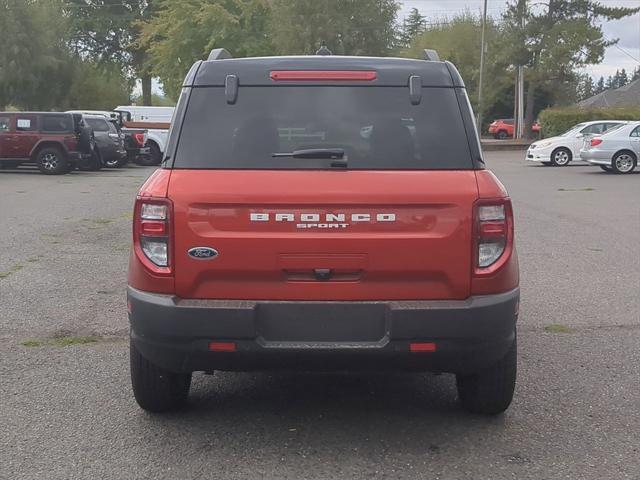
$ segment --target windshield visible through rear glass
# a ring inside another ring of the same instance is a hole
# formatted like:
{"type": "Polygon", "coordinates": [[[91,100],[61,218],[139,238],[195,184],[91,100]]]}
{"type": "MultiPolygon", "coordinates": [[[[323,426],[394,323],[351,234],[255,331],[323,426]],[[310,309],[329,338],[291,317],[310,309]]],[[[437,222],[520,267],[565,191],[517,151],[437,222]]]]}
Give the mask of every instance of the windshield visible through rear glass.
{"type": "Polygon", "coordinates": [[[455,92],[453,88],[423,88],[421,104],[412,106],[408,87],[287,86],[283,87],[240,87],[236,104],[227,104],[224,87],[193,88],[187,108],[173,164],[174,168],[219,169],[304,169],[331,168],[329,159],[322,157],[322,150],[332,149],[343,153],[341,166],[351,169],[472,169],[473,165],[464,126],[455,92]],[[318,157],[293,158],[301,150],[319,150],[318,157]]]}
{"type": "Polygon", "coordinates": [[[101,132],[105,132],[110,131],[109,123],[105,120],[107,119],[87,118],[85,116],[85,122],[95,131],[101,132]]]}

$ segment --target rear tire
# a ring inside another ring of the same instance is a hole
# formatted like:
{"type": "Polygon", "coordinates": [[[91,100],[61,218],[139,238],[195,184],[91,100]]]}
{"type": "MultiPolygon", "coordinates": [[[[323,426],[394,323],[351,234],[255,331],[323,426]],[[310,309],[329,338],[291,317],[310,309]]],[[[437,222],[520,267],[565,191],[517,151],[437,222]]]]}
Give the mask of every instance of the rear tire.
{"type": "Polygon", "coordinates": [[[38,152],[36,156],[36,163],[41,173],[48,175],[58,175],[68,173],[68,163],[65,155],[62,150],[56,147],[45,147],[38,152]]]}
{"type": "Polygon", "coordinates": [[[168,371],[148,361],[131,342],[130,347],[130,367],[133,392],[138,405],[146,411],[159,413],[178,409],[186,403],[191,383],[191,374],[181,374],[168,371]]]}
{"type": "Polygon", "coordinates": [[[152,142],[149,144],[150,152],[151,165],[158,165],[161,163],[162,159],[162,153],[159,147],[156,143],[152,142]]]}
{"type": "Polygon", "coordinates": [[[107,168],[120,168],[126,164],[127,163],[127,159],[125,156],[124,158],[118,157],[114,157],[104,162],[104,166],[107,168]]]}
{"type": "Polygon", "coordinates": [[[152,159],[150,155],[140,155],[136,157],[135,163],[141,166],[153,166],[154,164],[152,159]]]}
{"type": "Polygon", "coordinates": [[[570,150],[563,147],[561,147],[554,150],[551,154],[551,163],[555,166],[567,166],[572,160],[572,154],[570,150]]]}
{"type": "Polygon", "coordinates": [[[464,409],[472,413],[487,415],[496,415],[505,411],[512,402],[514,392],[517,370],[517,342],[514,338],[513,345],[504,357],[495,364],[486,369],[471,375],[456,375],[458,395],[464,409]]]}
{"type": "Polygon", "coordinates": [[[628,151],[623,151],[615,154],[612,160],[612,171],[617,174],[627,174],[633,172],[637,164],[637,158],[632,152],[628,151]]]}
{"type": "Polygon", "coordinates": [[[84,171],[98,171],[102,169],[103,165],[102,157],[98,149],[93,149],[90,157],[87,161],[86,165],[81,166],[80,169],[84,171]]]}
{"type": "Polygon", "coordinates": [[[508,133],[504,130],[500,130],[497,134],[496,138],[502,140],[508,138],[508,133]]]}

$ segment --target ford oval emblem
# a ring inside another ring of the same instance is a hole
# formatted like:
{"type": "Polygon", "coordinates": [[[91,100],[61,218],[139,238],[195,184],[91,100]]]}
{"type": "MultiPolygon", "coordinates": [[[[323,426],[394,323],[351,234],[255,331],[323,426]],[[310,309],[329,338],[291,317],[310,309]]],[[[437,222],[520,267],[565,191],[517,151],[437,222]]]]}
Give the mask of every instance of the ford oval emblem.
{"type": "Polygon", "coordinates": [[[188,255],[194,259],[203,260],[207,260],[215,258],[219,255],[218,251],[212,248],[208,247],[195,247],[188,250],[188,255]]]}

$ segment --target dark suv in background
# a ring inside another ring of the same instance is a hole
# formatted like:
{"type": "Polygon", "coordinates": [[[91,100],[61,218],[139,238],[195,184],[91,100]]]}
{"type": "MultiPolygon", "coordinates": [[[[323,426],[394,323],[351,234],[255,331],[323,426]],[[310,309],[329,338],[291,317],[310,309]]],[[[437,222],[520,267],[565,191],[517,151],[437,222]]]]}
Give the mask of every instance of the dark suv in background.
{"type": "Polygon", "coordinates": [[[127,161],[127,154],[124,144],[124,134],[120,133],[113,122],[108,120],[103,115],[83,115],[84,122],[93,130],[95,141],[95,154],[101,166],[112,168],[122,167],[127,161]]]}
{"type": "Polygon", "coordinates": [[[81,133],[76,126],[72,114],[65,113],[17,112],[0,112],[0,168],[14,168],[22,164],[36,164],[40,171],[45,174],[63,174],[69,172],[72,168],[91,158],[91,152],[88,146],[82,146],[81,133]]]}

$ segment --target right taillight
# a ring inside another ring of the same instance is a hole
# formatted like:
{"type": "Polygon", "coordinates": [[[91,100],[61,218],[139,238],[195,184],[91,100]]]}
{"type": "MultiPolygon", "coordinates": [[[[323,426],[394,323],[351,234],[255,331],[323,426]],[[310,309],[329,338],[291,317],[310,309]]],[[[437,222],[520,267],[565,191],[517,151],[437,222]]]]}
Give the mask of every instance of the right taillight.
{"type": "Polygon", "coordinates": [[[593,147],[600,145],[603,141],[601,138],[594,138],[590,140],[590,146],[593,147]]]}
{"type": "Polygon", "coordinates": [[[144,146],[144,145],[146,141],[145,137],[145,133],[134,133],[134,135],[133,136],[139,146],[144,146]]]}
{"type": "Polygon", "coordinates": [[[512,247],[513,239],[513,217],[510,199],[498,199],[496,200],[482,200],[475,205],[474,216],[474,253],[475,263],[474,267],[476,275],[485,275],[492,274],[504,264],[512,247]]]}
{"type": "Polygon", "coordinates": [[[140,261],[150,270],[158,274],[171,274],[172,261],[171,256],[171,234],[172,204],[168,199],[137,197],[134,213],[134,250],[140,261]]]}

